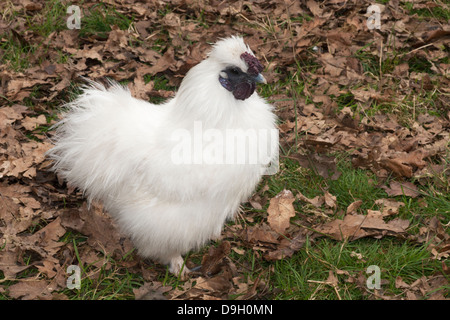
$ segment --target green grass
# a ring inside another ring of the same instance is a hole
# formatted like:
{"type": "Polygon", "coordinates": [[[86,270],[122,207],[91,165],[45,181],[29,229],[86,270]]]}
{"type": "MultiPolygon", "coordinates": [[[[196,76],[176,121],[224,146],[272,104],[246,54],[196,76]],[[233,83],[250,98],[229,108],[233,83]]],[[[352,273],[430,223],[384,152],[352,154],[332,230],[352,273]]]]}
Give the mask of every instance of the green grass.
{"type": "Polygon", "coordinates": [[[36,51],[36,46],[21,42],[19,38],[18,38],[14,33],[10,32],[6,34],[0,43],[0,50],[3,53],[1,61],[6,64],[12,69],[18,71],[23,70],[29,67],[30,65],[29,59],[27,59],[27,55],[33,55],[36,51]]]}
{"type": "Polygon", "coordinates": [[[378,181],[376,176],[372,173],[361,169],[341,168],[342,175],[336,181],[330,180],[329,183],[329,192],[337,197],[338,205],[342,208],[346,208],[353,202],[357,200],[361,200],[364,202],[360,209],[371,209],[373,205],[374,200],[387,196],[383,189],[377,188],[378,181]]]}
{"type": "MultiPolygon", "coordinates": [[[[26,19],[26,30],[34,33],[37,37],[41,37],[43,41],[53,32],[67,29],[66,22],[68,15],[66,11],[70,3],[63,1],[52,0],[44,2],[43,8],[35,14],[28,14],[27,12],[17,11],[5,13],[4,19],[11,22],[19,17],[26,19]]],[[[93,36],[104,39],[107,38],[112,26],[116,26],[122,30],[128,29],[134,20],[133,16],[129,17],[117,11],[113,7],[103,3],[98,3],[86,10],[82,10],[81,28],[79,32],[80,37],[86,37],[93,36]]],[[[23,71],[31,66],[30,57],[39,52],[48,50],[48,46],[38,42],[29,43],[23,40],[23,31],[9,31],[2,35],[2,40],[0,43],[0,52],[2,52],[2,63],[7,63],[14,71],[23,71]]],[[[62,63],[67,62],[69,58],[64,52],[59,51],[58,63],[62,63]]],[[[44,61],[38,61],[39,64],[44,61]]]]}
{"type": "MultiPolygon", "coordinates": [[[[371,238],[361,239],[351,242],[339,242],[326,238],[321,238],[316,243],[308,245],[291,258],[269,263],[259,258],[255,260],[255,253],[248,252],[245,259],[251,261],[248,276],[253,279],[270,266],[275,266],[270,276],[271,291],[274,299],[366,299],[370,290],[357,284],[345,281],[352,277],[356,279],[361,272],[367,277],[366,271],[368,266],[375,265],[380,267],[384,293],[393,296],[401,294],[402,290],[395,287],[395,278],[400,277],[409,284],[423,276],[429,276],[442,271],[442,262],[433,259],[426,244],[420,245],[391,237],[387,237],[379,240],[371,238]],[[333,271],[340,281],[337,289],[325,283],[329,275],[329,271],[333,271]],[[363,260],[356,259],[351,252],[362,254],[363,260]],[[336,274],[337,270],[342,270],[344,274],[336,274]]],[[[265,178],[269,188],[266,196],[273,197],[283,189],[296,190],[310,198],[323,194],[324,189],[337,197],[338,216],[344,212],[349,204],[357,200],[364,201],[357,213],[364,213],[368,210],[381,210],[375,203],[377,199],[389,197],[380,186],[389,184],[389,180],[382,182],[371,171],[353,168],[345,154],[337,154],[338,168],[343,174],[336,180],[327,180],[316,174],[313,170],[301,168],[294,159],[282,158],[279,174],[265,178]]],[[[450,203],[448,174],[430,176],[429,183],[420,187],[422,196],[417,198],[398,196],[393,199],[405,203],[399,210],[397,217],[410,220],[410,234],[417,234],[425,219],[438,215],[444,224],[450,220],[450,203]]],[[[379,113],[396,114],[400,124],[408,126],[421,113],[427,113],[443,116],[442,111],[436,103],[436,91],[412,92],[399,104],[392,102],[380,103],[374,100],[366,111],[369,116],[379,113]]],[[[401,54],[395,54],[383,60],[380,68],[379,58],[362,50],[356,57],[361,61],[365,73],[378,77],[385,73],[390,73],[398,65],[406,61],[401,54]]],[[[290,75],[288,78],[296,80],[285,82],[281,81],[270,88],[264,88],[259,92],[269,98],[274,94],[294,92],[305,99],[303,92],[303,78],[290,75]]],[[[343,93],[335,99],[339,108],[350,107],[354,112],[359,111],[359,103],[351,93],[343,93]]],[[[407,61],[411,71],[430,73],[430,63],[419,58],[414,58],[407,61]]],[[[309,208],[307,204],[294,203],[297,213],[309,215],[309,208]]],[[[299,70],[310,67],[310,65],[298,65],[299,70]]]]}
{"type": "Polygon", "coordinates": [[[110,258],[105,259],[100,259],[95,263],[104,263],[100,268],[92,266],[93,264],[82,267],[81,278],[81,284],[79,289],[65,289],[60,293],[68,295],[71,299],[82,300],[118,300],[129,299],[134,296],[133,289],[137,289],[144,284],[144,279],[139,274],[131,273],[126,268],[118,266],[116,261],[110,258]]]}
{"type": "MultiPolygon", "coordinates": [[[[349,242],[339,242],[325,238],[320,238],[315,244],[306,246],[291,258],[278,261],[274,264],[275,268],[271,277],[276,299],[362,299],[366,297],[365,290],[352,283],[345,282],[350,276],[357,278],[359,273],[365,272],[368,266],[375,265],[379,266],[381,270],[381,278],[385,280],[382,286],[385,294],[394,295],[402,293],[401,289],[395,288],[395,278],[400,277],[409,284],[423,276],[431,276],[437,271],[442,271],[441,261],[433,260],[426,244],[420,245],[388,237],[380,240],[370,238],[349,242]],[[330,271],[336,272],[338,269],[346,272],[337,276],[339,280],[338,296],[335,289],[329,285],[321,283],[326,281],[330,271]],[[352,251],[362,255],[362,260],[352,257],[352,251]],[[311,280],[320,282],[309,282],[311,280]]],[[[338,208],[345,210],[348,205],[356,200],[364,200],[359,211],[382,209],[375,205],[376,200],[388,196],[378,185],[379,182],[373,174],[361,169],[353,169],[343,161],[339,167],[343,175],[335,181],[328,181],[316,175],[310,169],[300,169],[288,160],[288,164],[284,161],[282,166],[289,168],[279,176],[269,179],[270,192],[275,193],[285,187],[291,190],[296,189],[311,197],[320,194],[320,188],[328,186],[328,191],[337,197],[338,208]]],[[[429,187],[422,188],[428,207],[423,207],[418,200],[400,196],[394,198],[406,205],[400,209],[398,217],[410,220],[413,228],[418,226],[423,219],[437,215],[442,215],[445,221],[450,219],[450,197],[446,194],[435,194],[432,183],[429,187]]],[[[301,213],[308,208],[306,204],[298,206],[297,211],[301,213]]],[[[261,262],[261,269],[265,269],[265,262],[261,262]]],[[[419,230],[411,230],[412,234],[419,230]]]]}
{"type": "MultiPolygon", "coordinates": [[[[429,18],[442,19],[448,21],[450,20],[450,10],[446,9],[442,6],[444,5],[434,7],[422,8],[418,8],[414,9],[414,2],[406,2],[405,1],[404,6],[408,11],[410,15],[416,14],[422,19],[431,19],[429,18]]],[[[447,2],[447,7],[448,9],[448,0],[447,2]]],[[[445,1],[442,2],[445,3],[445,1]]]]}
{"type": "Polygon", "coordinates": [[[128,29],[134,18],[126,16],[116,10],[111,6],[101,3],[92,6],[88,11],[84,11],[81,25],[80,34],[81,37],[86,37],[92,35],[94,35],[100,38],[107,38],[108,34],[111,30],[111,26],[116,25],[119,29],[124,30],[128,29]]]}
{"type": "Polygon", "coordinates": [[[423,276],[432,276],[437,270],[441,270],[440,262],[430,259],[430,253],[425,246],[415,246],[403,241],[390,238],[385,238],[380,240],[370,239],[362,239],[354,242],[344,243],[332,241],[324,238],[313,245],[308,245],[291,259],[276,261],[273,276],[273,290],[278,292],[274,298],[279,299],[315,299],[319,300],[338,299],[365,299],[368,295],[369,289],[361,288],[361,284],[354,283],[350,280],[356,279],[361,273],[368,278],[367,268],[372,265],[380,267],[381,287],[387,295],[401,294],[402,290],[395,287],[395,279],[400,276],[406,283],[410,284],[423,276]],[[332,286],[325,283],[331,270],[338,279],[339,283],[336,290],[332,286]]]}
{"type": "MultiPolygon", "coordinates": [[[[273,299],[363,299],[368,297],[369,291],[359,285],[346,281],[351,277],[356,279],[361,271],[367,277],[366,270],[369,265],[378,265],[381,270],[382,288],[385,294],[394,296],[402,293],[402,289],[396,289],[395,284],[396,277],[400,277],[409,284],[423,276],[430,276],[442,270],[442,262],[433,259],[426,243],[422,245],[391,237],[386,237],[379,240],[371,238],[360,239],[352,242],[339,242],[324,237],[319,239],[316,243],[307,245],[291,258],[277,261],[273,264],[258,260],[257,267],[250,268],[249,276],[255,278],[263,270],[267,270],[270,264],[275,267],[271,275],[271,291],[275,293],[273,299]],[[329,275],[329,271],[333,271],[340,281],[337,289],[325,283],[329,275]],[[352,252],[362,254],[361,260],[354,257],[352,252]],[[337,270],[343,274],[336,274],[337,270]]],[[[269,197],[284,189],[301,191],[307,197],[321,195],[325,189],[337,197],[338,209],[345,211],[348,205],[357,200],[364,200],[357,213],[364,213],[367,209],[376,210],[382,209],[374,203],[378,199],[388,197],[374,174],[366,170],[352,168],[346,160],[346,155],[337,155],[340,160],[337,168],[343,173],[336,181],[327,180],[315,174],[313,170],[300,168],[291,158],[282,160],[280,174],[267,178],[269,186],[269,197]]],[[[448,192],[439,192],[435,190],[436,183],[432,183],[421,188],[423,194],[422,199],[398,196],[393,199],[404,203],[396,217],[410,220],[410,234],[416,234],[424,219],[435,216],[441,217],[443,222],[450,220],[450,197],[448,192]],[[423,207],[423,201],[428,205],[423,207]]],[[[308,205],[296,203],[296,212],[308,215],[308,205]]],[[[441,182],[442,191],[448,189],[448,177],[431,177],[441,182]]]]}
{"type": "MultiPolygon", "coordinates": [[[[36,37],[42,37],[43,41],[51,32],[60,31],[66,28],[65,20],[66,12],[66,7],[64,3],[60,1],[52,0],[44,3],[43,8],[35,14],[28,14],[22,11],[9,11],[5,12],[4,19],[11,22],[19,18],[25,19],[26,32],[34,32],[36,37]]],[[[3,39],[0,43],[0,52],[3,51],[2,61],[8,64],[14,71],[21,71],[26,69],[31,66],[31,58],[37,53],[48,50],[44,44],[35,42],[31,43],[27,42],[23,36],[23,30],[15,30],[9,31],[2,35],[3,39]]],[[[61,60],[65,59],[61,55],[61,60]]]]}
{"type": "Polygon", "coordinates": [[[67,14],[66,12],[68,4],[65,1],[52,0],[44,2],[42,13],[37,14],[31,17],[27,16],[27,20],[28,28],[41,36],[46,37],[51,33],[57,31],[61,31],[67,28],[66,23],[66,18],[67,14]]]}

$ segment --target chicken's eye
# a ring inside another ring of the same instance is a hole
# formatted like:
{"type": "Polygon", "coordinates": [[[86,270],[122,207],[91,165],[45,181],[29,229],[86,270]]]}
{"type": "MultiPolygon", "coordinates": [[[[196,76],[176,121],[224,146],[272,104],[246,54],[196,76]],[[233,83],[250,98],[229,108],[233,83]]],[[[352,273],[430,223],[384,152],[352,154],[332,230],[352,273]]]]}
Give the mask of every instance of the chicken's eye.
{"type": "Polygon", "coordinates": [[[232,74],[237,75],[240,73],[240,69],[235,67],[232,67],[234,68],[230,68],[232,69],[230,70],[232,74]]]}

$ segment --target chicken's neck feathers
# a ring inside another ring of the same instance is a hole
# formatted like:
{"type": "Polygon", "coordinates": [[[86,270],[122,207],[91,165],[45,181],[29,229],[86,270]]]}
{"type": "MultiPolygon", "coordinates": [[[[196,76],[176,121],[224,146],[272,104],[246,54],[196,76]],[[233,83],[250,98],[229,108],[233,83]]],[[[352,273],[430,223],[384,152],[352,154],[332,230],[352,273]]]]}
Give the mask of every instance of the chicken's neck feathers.
{"type": "Polygon", "coordinates": [[[191,69],[184,78],[174,98],[167,103],[167,119],[173,125],[181,127],[190,127],[193,122],[201,122],[205,129],[212,128],[221,129],[230,128],[241,128],[245,129],[253,126],[251,114],[261,108],[265,109],[269,112],[270,107],[258,96],[256,92],[249,98],[243,101],[236,99],[233,94],[222,87],[219,82],[218,75],[221,69],[220,65],[207,59],[191,69]]]}

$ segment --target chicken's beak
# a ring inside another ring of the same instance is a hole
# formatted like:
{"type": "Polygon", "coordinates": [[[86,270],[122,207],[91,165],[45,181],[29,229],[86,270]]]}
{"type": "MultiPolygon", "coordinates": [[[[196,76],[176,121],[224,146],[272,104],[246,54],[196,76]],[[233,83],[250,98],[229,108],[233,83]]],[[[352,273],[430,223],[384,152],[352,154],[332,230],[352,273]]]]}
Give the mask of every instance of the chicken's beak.
{"type": "Polygon", "coordinates": [[[254,80],[255,82],[260,83],[267,84],[267,82],[264,76],[260,73],[254,78],[254,80]]]}

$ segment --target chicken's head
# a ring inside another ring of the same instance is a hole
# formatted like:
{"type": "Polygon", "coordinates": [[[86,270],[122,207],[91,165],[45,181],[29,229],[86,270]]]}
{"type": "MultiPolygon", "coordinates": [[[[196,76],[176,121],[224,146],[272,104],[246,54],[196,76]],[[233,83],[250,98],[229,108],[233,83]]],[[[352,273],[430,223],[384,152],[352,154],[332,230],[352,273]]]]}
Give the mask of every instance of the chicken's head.
{"type": "Polygon", "coordinates": [[[218,41],[213,48],[208,58],[216,60],[220,64],[221,68],[218,76],[218,80],[222,86],[233,94],[236,99],[240,100],[244,100],[250,97],[254,92],[256,88],[256,83],[267,83],[261,73],[264,68],[248,46],[244,42],[242,38],[238,37],[232,37],[218,41]]]}

